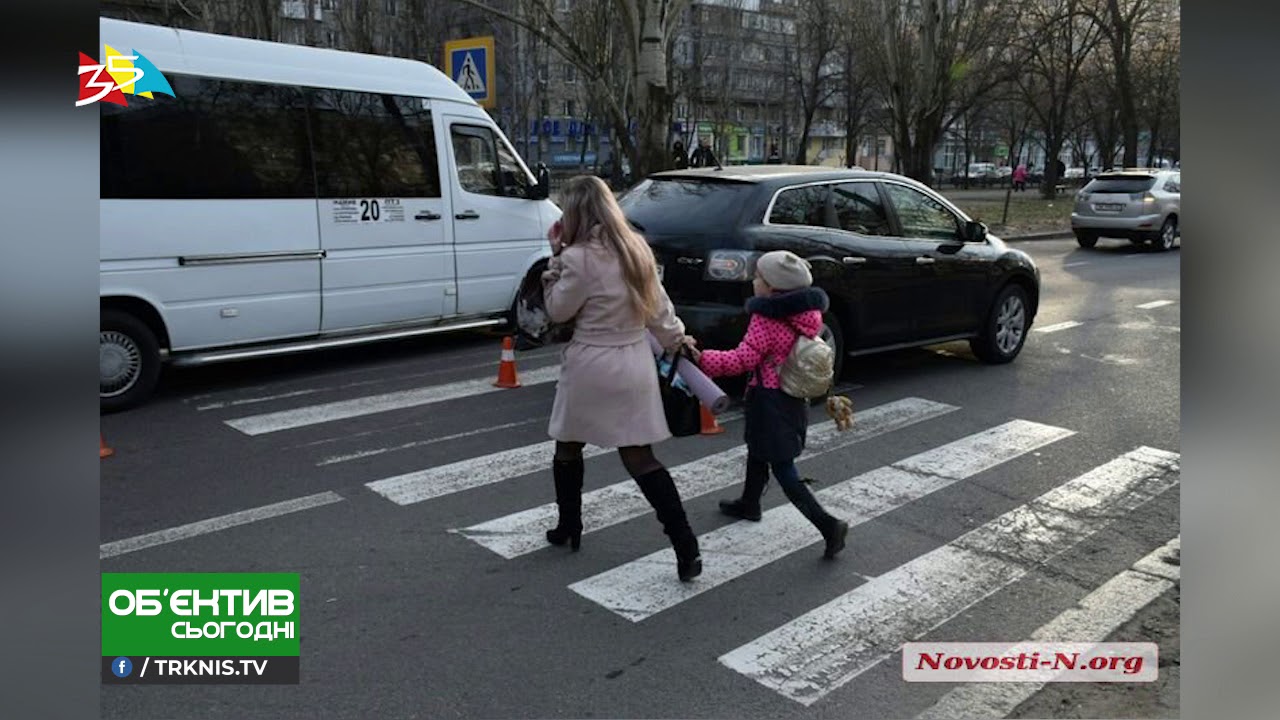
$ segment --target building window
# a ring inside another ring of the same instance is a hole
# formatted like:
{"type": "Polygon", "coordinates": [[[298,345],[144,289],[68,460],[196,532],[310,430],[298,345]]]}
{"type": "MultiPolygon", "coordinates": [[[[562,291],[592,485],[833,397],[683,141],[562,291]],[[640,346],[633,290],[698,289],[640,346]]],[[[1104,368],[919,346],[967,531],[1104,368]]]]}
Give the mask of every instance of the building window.
{"type": "Polygon", "coordinates": [[[573,84],[577,82],[577,70],[574,65],[567,63],[564,66],[564,81],[568,84],[573,84]]]}
{"type": "Polygon", "coordinates": [[[397,7],[398,3],[397,0],[384,0],[384,10],[387,16],[395,16],[397,13],[397,7]]]}
{"type": "Polygon", "coordinates": [[[564,100],[564,116],[570,118],[574,117],[575,105],[575,101],[571,99],[564,100]]]}

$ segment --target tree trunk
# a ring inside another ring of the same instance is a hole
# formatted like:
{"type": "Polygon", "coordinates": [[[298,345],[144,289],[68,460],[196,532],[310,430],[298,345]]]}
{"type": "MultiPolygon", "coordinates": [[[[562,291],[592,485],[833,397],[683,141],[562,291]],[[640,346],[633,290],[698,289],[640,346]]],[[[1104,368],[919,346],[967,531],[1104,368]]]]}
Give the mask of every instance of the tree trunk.
{"type": "Polygon", "coordinates": [[[1056,187],[1060,181],[1057,165],[1065,140],[1064,136],[1059,132],[1048,137],[1045,145],[1046,155],[1043,184],[1041,189],[1043,198],[1051,200],[1056,197],[1056,187]]]}

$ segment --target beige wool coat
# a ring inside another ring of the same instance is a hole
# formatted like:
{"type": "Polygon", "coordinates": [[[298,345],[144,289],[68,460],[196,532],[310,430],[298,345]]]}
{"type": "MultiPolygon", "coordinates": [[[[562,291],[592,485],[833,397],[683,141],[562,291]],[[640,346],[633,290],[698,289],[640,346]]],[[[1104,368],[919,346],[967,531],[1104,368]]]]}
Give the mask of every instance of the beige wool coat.
{"type": "Polygon", "coordinates": [[[560,255],[552,258],[543,277],[545,306],[553,322],[574,321],[573,337],[562,352],[562,363],[548,430],[552,439],[610,448],[650,445],[671,438],[658,389],[656,363],[645,333],[649,329],[664,347],[673,348],[685,338],[685,330],[661,284],[659,312],[647,321],[632,309],[620,262],[611,249],[595,238],[564,248],[560,255]]]}

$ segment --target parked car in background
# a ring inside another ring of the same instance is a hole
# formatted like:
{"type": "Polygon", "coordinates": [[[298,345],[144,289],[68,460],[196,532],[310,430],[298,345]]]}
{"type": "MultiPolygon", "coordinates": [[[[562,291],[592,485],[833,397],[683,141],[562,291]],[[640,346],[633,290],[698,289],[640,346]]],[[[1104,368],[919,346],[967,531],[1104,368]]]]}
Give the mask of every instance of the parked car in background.
{"type": "Polygon", "coordinates": [[[975,355],[987,363],[1006,363],[1018,356],[1037,311],[1040,295],[1040,274],[1030,255],[1010,247],[931,188],[901,175],[861,170],[777,165],[761,165],[655,173],[618,199],[631,224],[647,238],[658,259],[662,280],[682,320],[703,348],[733,348],[741,339],[748,319],[743,304],[751,297],[755,261],[764,252],[787,249],[811,261],[815,285],[828,292],[831,302],[821,335],[837,350],[837,374],[846,356],[967,339],[975,355]]]}
{"type": "Polygon", "coordinates": [[[1083,187],[1076,195],[1075,206],[1071,216],[1072,228],[1081,247],[1093,248],[1101,237],[1122,238],[1136,244],[1149,243],[1158,250],[1169,251],[1179,237],[1180,209],[1180,170],[1154,169],[1129,169],[1100,174],[1083,187]]]}

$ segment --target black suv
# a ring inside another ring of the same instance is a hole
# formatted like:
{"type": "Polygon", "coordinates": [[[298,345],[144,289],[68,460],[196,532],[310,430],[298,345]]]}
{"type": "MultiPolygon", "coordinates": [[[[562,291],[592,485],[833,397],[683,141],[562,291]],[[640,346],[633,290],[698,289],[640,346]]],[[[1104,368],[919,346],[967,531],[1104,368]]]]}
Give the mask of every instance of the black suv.
{"type": "Polygon", "coordinates": [[[751,295],[755,260],[764,252],[787,249],[811,261],[814,280],[832,299],[822,336],[837,349],[837,377],[845,356],[967,339],[976,357],[990,363],[1008,363],[1020,352],[1038,308],[1040,273],[1029,255],[1007,245],[930,188],[908,178],[888,173],[801,166],[764,165],[658,172],[623,194],[618,201],[632,225],[644,235],[655,251],[666,288],[688,330],[705,349],[731,349],[742,339],[747,319],[743,305],[751,295]]]}

